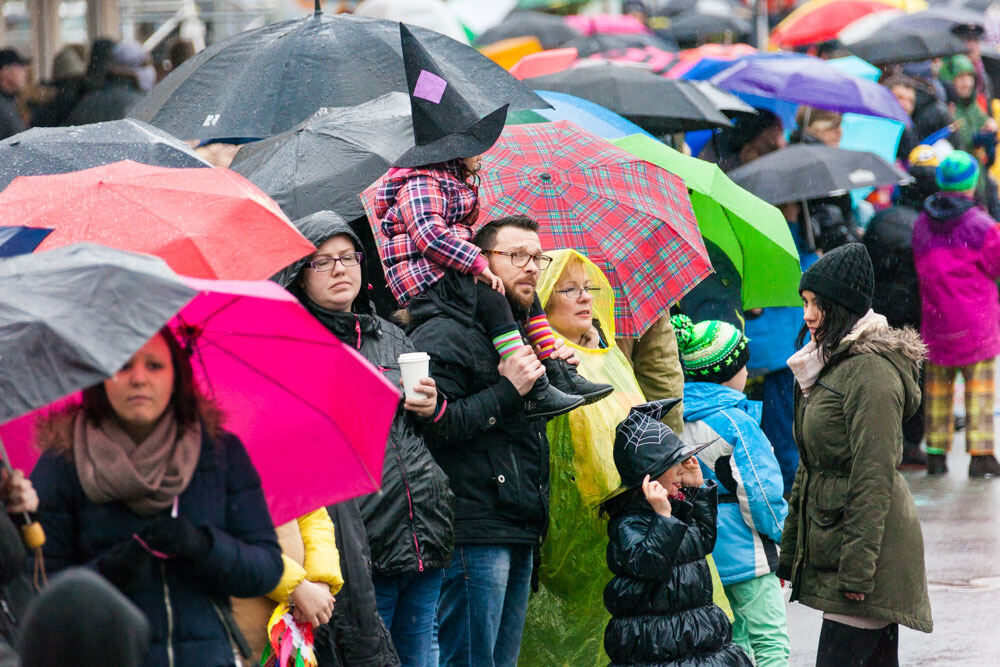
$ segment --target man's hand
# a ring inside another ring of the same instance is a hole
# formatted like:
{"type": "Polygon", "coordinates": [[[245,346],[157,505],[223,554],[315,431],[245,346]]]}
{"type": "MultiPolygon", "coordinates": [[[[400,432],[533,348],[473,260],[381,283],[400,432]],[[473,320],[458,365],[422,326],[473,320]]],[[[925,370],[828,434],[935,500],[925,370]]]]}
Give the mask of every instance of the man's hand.
{"type": "Polygon", "coordinates": [[[565,344],[561,338],[556,337],[553,349],[550,358],[563,360],[571,365],[575,366],[579,365],[580,361],[572,348],[565,344]]]}
{"type": "Polygon", "coordinates": [[[525,345],[520,348],[509,357],[501,360],[498,369],[501,375],[507,378],[521,396],[526,395],[531,389],[535,381],[545,373],[544,368],[530,347],[525,345]]]}
{"type": "Polygon", "coordinates": [[[335,601],[327,584],[304,580],[292,591],[291,600],[293,607],[293,618],[300,623],[309,623],[314,628],[329,622],[332,617],[335,601]]]}
{"type": "Polygon", "coordinates": [[[39,500],[31,482],[19,469],[11,471],[5,468],[0,475],[0,498],[4,501],[8,513],[34,512],[38,509],[39,500]]]}
{"type": "Polygon", "coordinates": [[[664,517],[671,517],[671,509],[669,497],[667,489],[661,485],[657,480],[650,481],[650,475],[647,474],[644,478],[642,484],[642,490],[647,500],[657,514],[664,517]]]}
{"type": "MultiPolygon", "coordinates": [[[[437,397],[436,384],[432,378],[426,377],[420,379],[414,389],[423,396],[420,398],[407,398],[404,403],[404,408],[415,413],[418,416],[425,419],[429,419],[433,416],[437,403],[437,397]]],[[[402,385],[402,379],[400,379],[400,385],[402,385]]]]}

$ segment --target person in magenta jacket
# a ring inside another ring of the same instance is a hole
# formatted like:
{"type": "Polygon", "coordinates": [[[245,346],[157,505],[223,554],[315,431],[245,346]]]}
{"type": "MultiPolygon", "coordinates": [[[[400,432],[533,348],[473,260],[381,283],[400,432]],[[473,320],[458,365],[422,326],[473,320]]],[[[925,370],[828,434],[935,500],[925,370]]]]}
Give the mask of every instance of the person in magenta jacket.
{"type": "Polygon", "coordinates": [[[955,376],[959,370],[964,378],[966,413],[966,449],[972,456],[969,469],[969,477],[999,476],[1000,468],[993,451],[994,362],[1000,351],[1000,296],[997,285],[1000,274],[1000,225],[972,200],[979,174],[979,164],[970,154],[956,150],[938,165],[936,179],[941,191],[929,197],[914,225],[913,249],[922,302],[922,336],[928,348],[928,362],[926,366],[926,431],[929,475],[947,473],[946,454],[950,450],[953,434],[952,402],[955,376]]]}

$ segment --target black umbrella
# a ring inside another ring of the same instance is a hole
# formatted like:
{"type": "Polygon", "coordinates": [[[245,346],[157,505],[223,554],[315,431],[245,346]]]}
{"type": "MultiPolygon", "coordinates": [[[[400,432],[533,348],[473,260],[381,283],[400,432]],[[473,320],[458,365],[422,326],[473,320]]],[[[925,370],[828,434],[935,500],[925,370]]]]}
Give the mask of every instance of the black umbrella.
{"type": "Polygon", "coordinates": [[[23,255],[0,261],[0,423],[6,422],[114,375],[176,312],[196,295],[196,291],[185,285],[161,259],[90,244],[76,244],[36,254],[23,255]]]}
{"type": "Polygon", "coordinates": [[[354,107],[322,109],[294,129],[266,140],[246,145],[238,152],[230,168],[246,177],[274,199],[293,221],[321,210],[332,210],[348,219],[363,215],[364,211],[357,195],[386,172],[390,165],[413,145],[409,97],[403,93],[389,93],[376,99],[354,107]]]}
{"type": "Polygon", "coordinates": [[[852,189],[910,182],[910,177],[874,153],[841,149],[818,144],[795,144],[752,161],[728,173],[731,180],[758,197],[772,204],[778,204],[841,195],[852,189]]]}
{"type": "Polygon", "coordinates": [[[671,17],[668,27],[656,30],[656,34],[682,45],[695,45],[714,40],[710,38],[727,34],[732,37],[732,41],[741,41],[752,32],[753,27],[749,21],[734,14],[713,14],[694,12],[687,12],[671,17]]]}
{"type": "Polygon", "coordinates": [[[594,54],[603,52],[631,48],[640,48],[651,47],[666,51],[677,51],[676,43],[653,34],[646,33],[626,34],[604,34],[600,33],[588,36],[582,36],[569,41],[563,46],[576,48],[580,57],[588,57],[594,54]]]}
{"type": "Polygon", "coordinates": [[[875,65],[915,61],[922,61],[967,52],[968,48],[962,40],[945,30],[930,30],[923,28],[900,26],[889,24],[868,37],[852,43],[845,43],[844,47],[851,53],[875,65]]]}
{"type": "MultiPolygon", "coordinates": [[[[130,114],[185,139],[242,138],[265,138],[291,129],[322,107],[354,106],[393,91],[408,92],[398,22],[347,15],[328,16],[318,12],[303,18],[271,24],[258,29],[240,33],[206,49],[169,74],[130,114]]],[[[498,65],[470,47],[434,31],[413,26],[411,31],[438,65],[444,78],[482,117],[508,102],[513,109],[547,108],[547,104],[498,65]]]]}
{"type": "Polygon", "coordinates": [[[34,128],[0,141],[0,189],[5,188],[16,176],[59,174],[129,160],[162,167],[211,167],[186,144],[160,129],[132,118],[79,126],[34,128]]]}
{"type": "Polygon", "coordinates": [[[474,42],[474,46],[478,47],[488,45],[502,40],[516,37],[533,36],[537,38],[544,49],[556,48],[575,38],[582,36],[580,32],[573,28],[558,16],[536,11],[513,11],[502,21],[479,35],[474,42]]]}
{"type": "Polygon", "coordinates": [[[730,121],[696,88],[689,82],[664,78],[641,68],[608,64],[582,66],[544,76],[526,79],[524,83],[536,90],[548,90],[575,95],[601,105],[629,119],[653,134],[661,135],[669,133],[731,126],[730,121]]]}

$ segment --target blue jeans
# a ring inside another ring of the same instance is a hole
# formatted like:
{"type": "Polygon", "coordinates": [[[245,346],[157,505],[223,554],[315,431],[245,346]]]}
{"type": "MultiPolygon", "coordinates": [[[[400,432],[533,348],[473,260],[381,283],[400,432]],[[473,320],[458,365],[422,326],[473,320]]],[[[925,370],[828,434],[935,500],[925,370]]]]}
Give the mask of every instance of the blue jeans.
{"type": "Polygon", "coordinates": [[[438,569],[428,569],[423,572],[397,576],[373,578],[378,611],[390,633],[403,667],[428,667],[432,643],[434,623],[444,570],[438,569]]]}
{"type": "Polygon", "coordinates": [[[438,611],[440,627],[439,631],[440,663],[441,667],[516,667],[527,608],[533,563],[533,545],[519,545],[474,545],[456,546],[451,565],[445,571],[438,611]]]}
{"type": "Polygon", "coordinates": [[[763,409],[761,428],[771,444],[782,474],[785,494],[790,493],[799,460],[798,450],[794,437],[794,397],[795,379],[790,369],[786,368],[768,373],[764,376],[762,401],[763,409]]]}

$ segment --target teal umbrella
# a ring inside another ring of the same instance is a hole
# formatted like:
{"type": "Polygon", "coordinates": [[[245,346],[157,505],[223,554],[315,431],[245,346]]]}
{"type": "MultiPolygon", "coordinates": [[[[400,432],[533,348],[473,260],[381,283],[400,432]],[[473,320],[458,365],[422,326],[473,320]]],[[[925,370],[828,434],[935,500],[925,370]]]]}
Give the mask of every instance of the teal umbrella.
{"type": "Polygon", "coordinates": [[[799,305],[798,285],[801,274],[798,253],[787,223],[779,210],[732,182],[717,165],[687,156],[645,135],[631,135],[610,142],[635,156],[664,168],[681,178],[689,190],[694,213],[704,239],[717,245],[733,263],[742,278],[742,304],[744,309],[799,305]]]}

